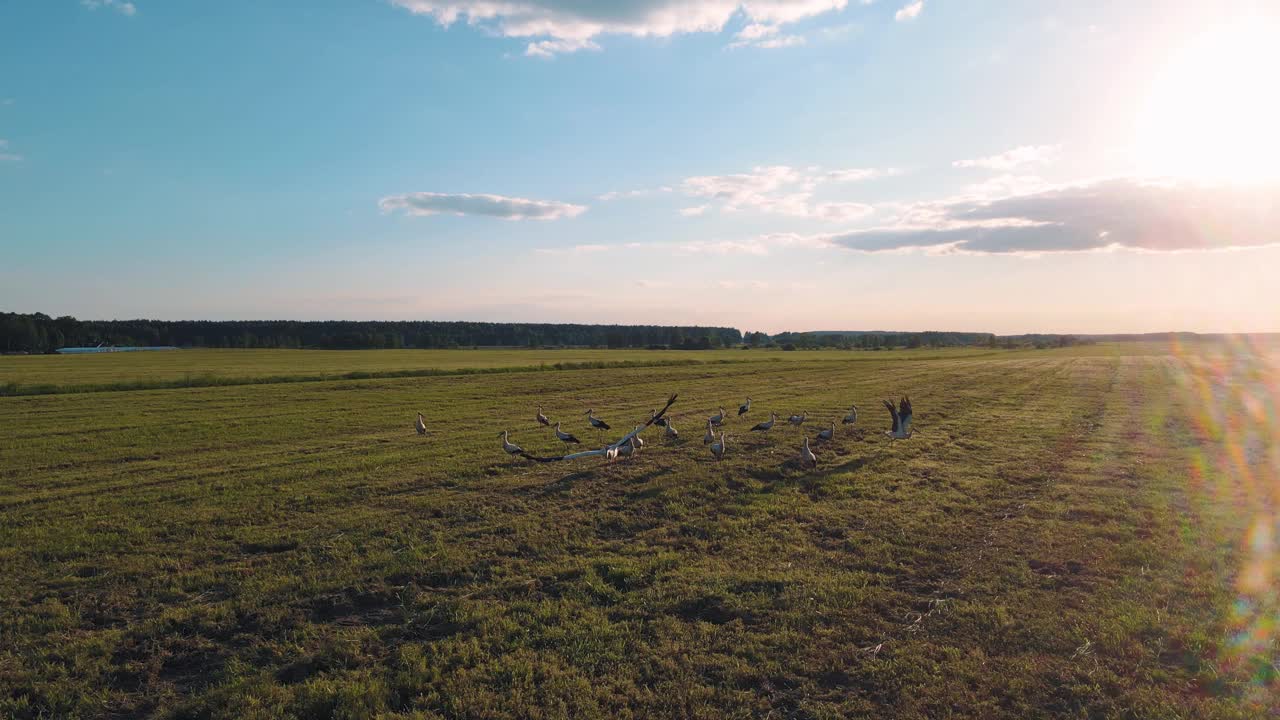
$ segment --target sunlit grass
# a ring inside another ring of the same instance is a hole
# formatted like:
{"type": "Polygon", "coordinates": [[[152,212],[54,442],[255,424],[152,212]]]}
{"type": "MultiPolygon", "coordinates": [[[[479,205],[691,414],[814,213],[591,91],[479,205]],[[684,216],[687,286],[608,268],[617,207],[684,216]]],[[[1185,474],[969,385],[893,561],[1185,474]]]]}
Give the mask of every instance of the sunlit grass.
{"type": "Polygon", "coordinates": [[[1175,348],[1130,355],[1111,349],[974,354],[775,353],[791,361],[354,380],[2,398],[0,410],[0,717],[754,717],[1262,717],[1277,710],[1274,534],[1263,511],[1276,497],[1275,368],[1268,356],[1239,351],[1230,359],[1175,348]],[[686,440],[669,444],[654,430],[640,456],[618,464],[532,465],[502,455],[498,429],[533,451],[555,451],[559,443],[532,420],[534,405],[591,443],[583,414],[588,405],[619,429],[642,419],[672,391],[681,393],[672,418],[686,440]],[[805,474],[792,464],[800,433],[780,426],[765,437],[745,431],[760,416],[808,409],[813,423],[840,417],[858,401],[863,419],[818,451],[820,470],[805,474]],[[747,394],[754,398],[752,414],[729,422],[729,454],[716,465],[700,442],[702,420],[720,405],[732,408],[747,394]],[[907,391],[916,405],[917,437],[890,444],[877,402],[907,391]],[[417,410],[430,419],[426,438],[412,431],[417,410]]]}

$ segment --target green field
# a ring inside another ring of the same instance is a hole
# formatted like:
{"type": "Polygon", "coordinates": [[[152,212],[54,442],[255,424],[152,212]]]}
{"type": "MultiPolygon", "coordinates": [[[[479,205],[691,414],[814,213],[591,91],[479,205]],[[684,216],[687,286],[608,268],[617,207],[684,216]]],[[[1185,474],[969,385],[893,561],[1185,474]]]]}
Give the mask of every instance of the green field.
{"type": "MultiPolygon", "coordinates": [[[[281,382],[423,376],[482,372],[602,366],[650,366],[800,360],[834,356],[829,352],[784,352],[776,349],[687,351],[674,350],[604,350],[582,349],[532,350],[504,349],[468,350],[198,350],[70,355],[0,356],[0,394],[39,394],[281,382]]],[[[991,351],[952,348],[855,353],[843,353],[846,359],[939,358],[985,355],[991,351]]]]}
{"type": "Polygon", "coordinates": [[[0,385],[44,386],[51,394],[0,398],[0,718],[353,718],[845,718],[1260,718],[1280,712],[1280,570],[1275,509],[1280,503],[1279,371],[1273,357],[1242,352],[1201,356],[1136,344],[1050,351],[759,352],[670,353],[590,351],[210,351],[77,357],[0,357],[0,385]],[[532,420],[536,405],[586,441],[597,441],[582,415],[589,406],[621,432],[674,392],[681,440],[667,443],[654,428],[639,455],[618,463],[531,464],[500,452],[500,429],[533,452],[558,452],[558,441],[532,420]],[[819,447],[816,472],[794,466],[801,432],[781,424],[765,436],[746,429],[769,413],[810,412],[810,434],[853,402],[863,411],[857,426],[819,447]],[[332,380],[314,378],[352,373],[692,359],[700,364],[332,380]],[[756,401],[747,420],[730,420],[727,459],[715,464],[701,441],[705,417],[748,396],[756,401]],[[305,376],[316,380],[133,391],[130,382],[183,379],[185,373],[247,380],[305,376]],[[917,436],[890,443],[881,399],[906,393],[915,403],[917,436]],[[411,428],[418,410],[430,420],[425,438],[411,428]],[[78,386],[117,392],[66,392],[78,386]]]}

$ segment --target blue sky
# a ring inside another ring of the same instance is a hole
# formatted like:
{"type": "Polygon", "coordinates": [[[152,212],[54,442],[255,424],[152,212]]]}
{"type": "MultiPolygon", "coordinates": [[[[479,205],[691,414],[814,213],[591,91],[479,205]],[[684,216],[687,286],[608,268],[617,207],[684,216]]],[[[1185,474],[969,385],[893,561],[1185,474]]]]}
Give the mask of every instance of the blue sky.
{"type": "Polygon", "coordinates": [[[442,319],[731,325],[754,330],[866,328],[1030,331],[1280,330],[1274,311],[1280,237],[1280,106],[1266,86],[1277,70],[1277,10],[1271,4],[828,0],[582,2],[577,0],[342,0],[288,3],[252,2],[23,0],[0,5],[0,309],[87,317],[442,319]]]}

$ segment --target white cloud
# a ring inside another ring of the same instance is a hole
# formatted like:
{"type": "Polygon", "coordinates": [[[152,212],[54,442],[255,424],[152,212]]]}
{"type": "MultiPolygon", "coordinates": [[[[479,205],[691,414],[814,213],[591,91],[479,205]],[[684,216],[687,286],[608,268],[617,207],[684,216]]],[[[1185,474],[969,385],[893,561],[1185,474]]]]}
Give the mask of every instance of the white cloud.
{"type": "Polygon", "coordinates": [[[916,0],[916,1],[902,7],[894,14],[895,21],[902,22],[913,20],[921,14],[924,4],[923,0],[916,0]]]}
{"type": "Polygon", "coordinates": [[[565,248],[539,248],[534,252],[547,255],[576,255],[591,254],[603,252],[610,250],[611,246],[600,244],[580,244],[565,248]]]}
{"type": "Polygon", "coordinates": [[[754,238],[743,240],[714,240],[685,242],[672,245],[663,243],[657,245],[673,248],[677,255],[742,255],[765,256],[778,249],[821,249],[831,247],[831,243],[822,235],[803,235],[796,233],[774,233],[761,235],[754,238]]]}
{"type": "Polygon", "coordinates": [[[755,47],[766,49],[772,49],[799,46],[807,43],[804,37],[797,35],[786,35],[771,38],[755,43],[755,47]]]}
{"type": "Polygon", "coordinates": [[[1280,184],[1251,187],[1182,184],[1172,181],[1151,181],[1138,178],[1117,178],[1048,188],[1032,193],[979,201],[963,199],[935,204],[932,214],[911,223],[815,237],[830,244],[865,252],[910,251],[1037,255],[1047,253],[1098,251],[1120,248],[1148,252],[1179,252],[1246,248],[1280,244],[1280,184]]]}
{"type": "Polygon", "coordinates": [[[775,25],[767,25],[756,23],[752,23],[741,29],[735,36],[738,40],[751,41],[763,39],[767,37],[774,36],[778,33],[778,27],[775,25]]]}
{"type": "Polygon", "coordinates": [[[679,210],[679,215],[686,217],[702,216],[710,206],[706,204],[703,205],[683,208],[679,210]]]}
{"type": "Polygon", "coordinates": [[[1022,146],[994,155],[983,157],[953,161],[952,166],[959,168],[981,168],[1002,171],[1010,170],[1026,164],[1048,164],[1057,160],[1061,152],[1061,145],[1042,145],[1040,146],[1022,146]]]}
{"type": "Polygon", "coordinates": [[[584,49],[597,51],[601,49],[599,45],[591,40],[581,39],[556,39],[552,40],[545,40],[529,43],[525,52],[525,56],[550,58],[560,53],[569,53],[584,49]]]}
{"type": "Polygon", "coordinates": [[[540,220],[554,220],[566,217],[574,217],[586,211],[587,207],[562,202],[525,199],[488,194],[458,194],[418,192],[384,197],[379,202],[379,207],[385,212],[400,210],[411,216],[426,216],[438,214],[473,215],[496,217],[511,220],[535,219],[540,220]]]}
{"type": "MultiPolygon", "coordinates": [[[[669,37],[676,34],[702,32],[720,32],[736,15],[741,15],[748,25],[774,28],[829,12],[844,9],[848,0],[629,0],[625,2],[583,2],[579,0],[390,0],[396,5],[416,14],[429,16],[445,28],[463,20],[469,25],[478,26],[505,37],[532,39],[525,54],[541,56],[584,49],[597,49],[593,39],[608,34],[642,37],[669,37]]],[[[757,29],[750,33],[771,32],[757,29]]]]}
{"type": "Polygon", "coordinates": [[[869,205],[851,202],[843,203],[822,203],[815,206],[812,214],[824,220],[843,221],[851,221],[866,217],[874,213],[875,209],[869,205]]]}
{"type": "Polygon", "coordinates": [[[744,27],[735,35],[736,41],[730,44],[728,48],[753,47],[768,49],[796,46],[805,44],[805,38],[798,35],[779,35],[779,26],[753,23],[744,27]]]}
{"type": "Polygon", "coordinates": [[[112,9],[126,16],[133,16],[136,12],[136,6],[131,2],[127,2],[119,0],[82,0],[82,5],[92,10],[100,8],[107,8],[112,9]]]}
{"type": "Polygon", "coordinates": [[[1017,175],[1006,173],[988,179],[980,183],[966,185],[963,191],[962,196],[982,200],[1013,195],[1028,194],[1050,188],[1050,184],[1039,176],[1029,175],[1017,175]]]}
{"type": "Polygon", "coordinates": [[[611,191],[597,196],[598,200],[607,202],[611,200],[641,197],[662,193],[669,193],[673,191],[673,188],[666,186],[660,186],[656,188],[645,188],[627,191],[611,191]]]}
{"type": "Polygon", "coordinates": [[[803,176],[798,170],[787,166],[758,166],[749,173],[689,177],[682,182],[682,189],[690,196],[711,198],[722,201],[730,209],[762,205],[772,202],[770,194],[785,186],[800,182],[803,176]]]}
{"type": "Polygon", "coordinates": [[[23,158],[21,155],[8,152],[7,151],[9,145],[8,141],[4,139],[0,139],[0,162],[20,162],[23,158]]]}
{"type": "MultiPolygon", "coordinates": [[[[898,174],[894,169],[882,170],[870,168],[827,170],[817,166],[798,168],[787,166],[758,166],[748,173],[688,177],[681,183],[681,190],[690,197],[706,199],[718,204],[723,212],[735,212],[748,209],[766,213],[831,220],[847,220],[865,216],[874,211],[872,207],[858,203],[846,202],[814,202],[814,191],[826,182],[848,182],[898,174]]],[[[703,213],[711,202],[698,208],[697,214],[703,213]]]]}
{"type": "Polygon", "coordinates": [[[825,179],[834,182],[854,182],[901,174],[901,170],[894,168],[881,169],[873,168],[850,168],[848,169],[830,170],[825,173],[825,179]]]}

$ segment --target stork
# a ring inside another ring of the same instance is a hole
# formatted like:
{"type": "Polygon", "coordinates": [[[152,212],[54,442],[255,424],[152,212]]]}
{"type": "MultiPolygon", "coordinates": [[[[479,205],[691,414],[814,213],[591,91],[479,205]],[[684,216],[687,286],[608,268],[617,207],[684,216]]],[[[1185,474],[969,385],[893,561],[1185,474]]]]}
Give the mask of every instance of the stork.
{"type": "Polygon", "coordinates": [[[655,408],[655,410],[651,410],[651,422],[661,427],[665,427],[668,426],[668,419],[664,417],[658,418],[656,416],[657,412],[655,408]]]}
{"type": "Polygon", "coordinates": [[[719,414],[710,417],[709,422],[713,425],[719,427],[724,421],[727,414],[723,408],[724,407],[718,407],[719,414]]]}
{"type": "Polygon", "coordinates": [[[892,428],[884,433],[893,439],[906,439],[911,437],[914,432],[911,428],[912,418],[912,407],[908,396],[903,396],[897,409],[890,400],[882,401],[890,412],[892,420],[892,428]]]}
{"type": "Polygon", "coordinates": [[[630,441],[633,442],[636,449],[639,449],[643,447],[644,443],[643,439],[638,434],[643,430],[644,426],[636,425],[633,436],[630,441]]]}
{"type": "Polygon", "coordinates": [[[639,447],[636,443],[636,438],[632,436],[627,443],[617,446],[617,455],[621,457],[626,457],[631,455],[638,451],[639,447]]]}
{"type": "Polygon", "coordinates": [[[851,424],[856,423],[858,415],[856,405],[852,405],[850,411],[843,419],[841,424],[851,424]]]}
{"type": "Polygon", "coordinates": [[[751,405],[751,398],[747,397],[745,403],[739,406],[738,411],[738,415],[740,416],[747,413],[750,409],[751,405]]]}
{"type": "Polygon", "coordinates": [[[598,418],[594,417],[593,410],[590,409],[585,413],[591,425],[598,430],[610,430],[610,425],[598,418]]]}
{"type": "Polygon", "coordinates": [[[774,425],[777,418],[776,413],[771,412],[769,420],[760,422],[751,428],[751,431],[769,431],[774,425]]]}
{"type": "Polygon", "coordinates": [[[810,448],[809,443],[809,439],[805,435],[799,458],[800,463],[803,467],[812,468],[816,468],[817,460],[815,455],[810,448]]]}
{"type": "Polygon", "coordinates": [[[563,442],[574,444],[578,444],[581,442],[570,433],[563,432],[560,428],[560,423],[556,422],[553,427],[557,438],[563,442]]]}
{"type": "Polygon", "coordinates": [[[832,421],[829,428],[821,431],[816,436],[818,440],[825,441],[829,441],[834,437],[835,427],[835,422],[832,421]]]}
{"type": "Polygon", "coordinates": [[[538,406],[536,414],[536,421],[540,424],[544,426],[550,426],[551,424],[549,420],[542,412],[542,407],[538,406]]]}
{"type": "Polygon", "coordinates": [[[665,422],[665,437],[672,439],[678,439],[679,435],[673,424],[669,422],[665,422]]]}
{"type": "Polygon", "coordinates": [[[421,435],[425,435],[427,430],[422,413],[417,413],[417,418],[415,424],[417,434],[421,435]]]}
{"type": "Polygon", "coordinates": [[[798,415],[793,415],[788,418],[788,422],[793,425],[797,426],[801,426],[805,422],[807,418],[807,410],[798,415]]]}
{"type": "Polygon", "coordinates": [[[509,454],[515,455],[523,453],[523,449],[517,445],[509,442],[508,435],[508,431],[505,430],[498,435],[502,438],[502,448],[509,454]]]}
{"type": "Polygon", "coordinates": [[[714,442],[710,445],[710,449],[717,462],[721,461],[725,452],[726,440],[723,430],[720,434],[718,442],[714,442]]]}
{"type": "Polygon", "coordinates": [[[611,464],[616,461],[619,452],[619,448],[615,446],[609,446],[605,448],[605,456],[607,464],[611,464]]]}
{"type": "Polygon", "coordinates": [[[708,444],[712,443],[715,439],[715,434],[712,428],[712,423],[708,420],[707,427],[707,431],[705,435],[703,440],[704,444],[708,444]]]}

